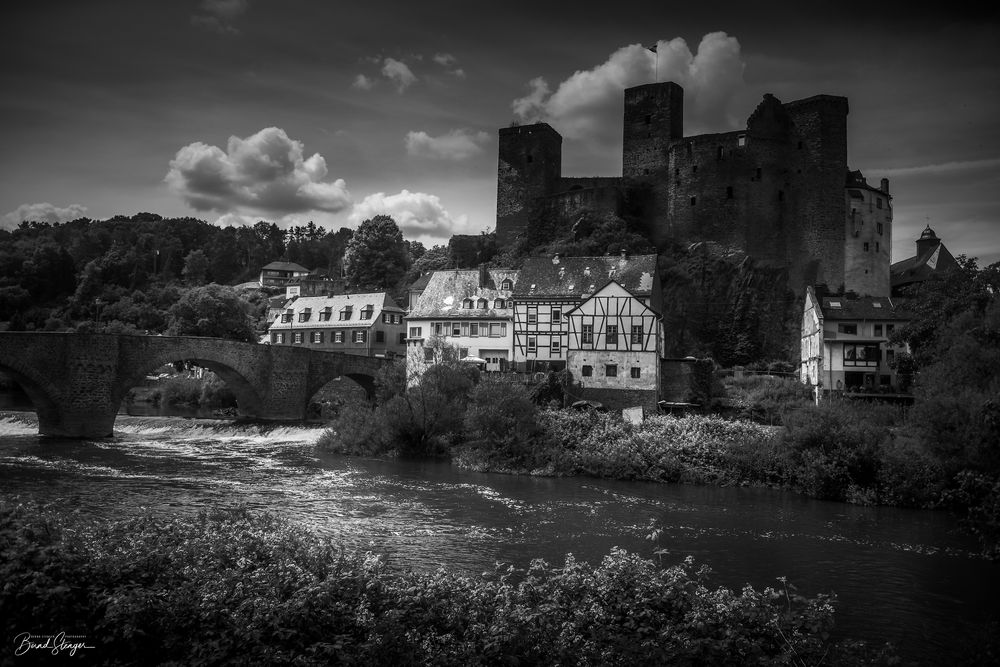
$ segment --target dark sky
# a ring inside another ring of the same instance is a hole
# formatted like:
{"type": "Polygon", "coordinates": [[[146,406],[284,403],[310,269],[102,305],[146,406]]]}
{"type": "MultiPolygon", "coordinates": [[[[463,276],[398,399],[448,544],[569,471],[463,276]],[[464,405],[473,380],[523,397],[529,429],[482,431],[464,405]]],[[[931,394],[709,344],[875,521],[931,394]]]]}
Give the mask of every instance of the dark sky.
{"type": "Polygon", "coordinates": [[[6,10],[0,49],[0,143],[3,147],[0,224],[11,226],[23,219],[100,218],[148,210],[166,216],[190,215],[221,224],[265,221],[351,226],[375,213],[389,212],[409,237],[433,245],[456,233],[475,233],[495,226],[496,132],[513,121],[547,120],[564,136],[565,175],[620,175],[622,89],[656,79],[678,81],[685,89],[685,134],[740,129],[765,92],[787,101],[824,93],[849,97],[849,163],[875,184],[888,177],[895,204],[894,260],[910,256],[923,225],[930,224],[953,252],[979,257],[982,264],[1000,260],[1000,34],[997,10],[942,3],[930,13],[895,3],[780,3],[520,2],[328,2],[299,0],[37,1],[6,10]],[[659,42],[658,56],[643,47],[659,42]]]}

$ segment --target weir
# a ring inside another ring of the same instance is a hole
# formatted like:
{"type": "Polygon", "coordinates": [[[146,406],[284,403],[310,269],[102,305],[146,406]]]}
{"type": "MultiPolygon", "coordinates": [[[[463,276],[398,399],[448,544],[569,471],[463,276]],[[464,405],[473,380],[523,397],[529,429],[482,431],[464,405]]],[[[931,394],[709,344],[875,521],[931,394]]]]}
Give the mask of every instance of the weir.
{"type": "Polygon", "coordinates": [[[111,437],[118,409],[128,390],[141,382],[147,373],[167,363],[186,359],[217,373],[236,394],[240,416],[275,421],[304,421],[309,400],[325,383],[343,375],[359,383],[371,396],[377,371],[388,360],[286,346],[274,346],[203,337],[31,332],[0,332],[0,369],[13,377],[30,397],[38,414],[39,434],[75,438],[111,437]]]}

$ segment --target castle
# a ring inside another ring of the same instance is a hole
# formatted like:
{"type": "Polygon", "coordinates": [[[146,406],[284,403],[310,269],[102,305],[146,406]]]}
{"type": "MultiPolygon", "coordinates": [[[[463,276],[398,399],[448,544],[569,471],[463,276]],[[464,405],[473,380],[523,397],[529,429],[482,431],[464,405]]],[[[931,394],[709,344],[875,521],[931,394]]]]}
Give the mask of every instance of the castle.
{"type": "Polygon", "coordinates": [[[496,237],[501,247],[511,242],[540,216],[569,223],[584,209],[630,216],[641,224],[647,237],[661,252],[672,244],[708,241],[743,250],[762,265],[787,269],[790,287],[799,296],[807,285],[824,285],[831,291],[852,291],[862,295],[889,295],[892,209],[887,178],[877,188],[867,184],[860,171],[850,172],[847,163],[847,98],[822,94],[785,104],[767,93],[748,119],[745,130],[685,137],[683,133],[683,89],[673,81],[638,86],[624,90],[622,177],[562,177],[561,135],[547,123],[500,128],[496,237]]]}

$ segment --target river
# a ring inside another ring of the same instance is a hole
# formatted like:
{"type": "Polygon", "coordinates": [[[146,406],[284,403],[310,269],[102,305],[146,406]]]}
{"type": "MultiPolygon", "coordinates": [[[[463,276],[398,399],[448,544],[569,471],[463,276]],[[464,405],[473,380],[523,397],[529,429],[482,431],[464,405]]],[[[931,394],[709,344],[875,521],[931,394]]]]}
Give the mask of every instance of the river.
{"type": "Polygon", "coordinates": [[[313,444],[322,431],[317,427],[237,426],[222,420],[119,416],[113,440],[83,441],[39,438],[31,413],[0,415],[0,476],[5,494],[52,503],[57,507],[108,518],[146,510],[167,514],[189,514],[208,506],[244,504],[284,515],[349,547],[382,553],[397,567],[431,570],[440,566],[475,575],[499,561],[523,567],[534,557],[561,564],[566,552],[593,563],[617,545],[653,558],[653,549],[668,548],[665,564],[690,556],[714,569],[714,583],[732,588],[772,586],[783,575],[804,594],[837,593],[837,634],[875,642],[892,641],[905,658],[925,664],[952,664],[965,644],[982,641],[986,621],[1000,619],[1000,568],[979,556],[975,541],[958,530],[957,519],[947,513],[845,505],[772,490],[606,481],[582,478],[539,478],[465,472],[444,463],[383,461],[341,457],[317,452],[313,444]],[[647,538],[651,519],[664,530],[656,544],[647,538]]]}

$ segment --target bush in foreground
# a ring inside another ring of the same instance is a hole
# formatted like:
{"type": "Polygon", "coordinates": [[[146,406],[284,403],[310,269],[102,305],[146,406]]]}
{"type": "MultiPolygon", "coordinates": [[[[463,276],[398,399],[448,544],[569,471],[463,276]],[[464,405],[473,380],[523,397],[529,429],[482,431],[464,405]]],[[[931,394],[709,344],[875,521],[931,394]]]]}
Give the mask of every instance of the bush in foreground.
{"type": "Polygon", "coordinates": [[[834,599],[826,596],[804,598],[785,588],[735,591],[708,586],[709,572],[688,560],[669,569],[616,548],[595,567],[568,557],[560,568],[535,560],[525,572],[502,567],[476,578],[440,571],[430,574],[393,571],[371,554],[348,555],[312,534],[270,516],[234,510],[185,520],[146,516],[109,522],[62,525],[57,516],[40,508],[0,505],[0,573],[5,583],[0,595],[4,630],[10,638],[27,627],[60,626],[86,637],[89,654],[99,662],[150,664],[174,663],[432,665],[551,664],[596,665],[728,664],[892,664],[891,648],[875,652],[856,642],[831,642],[834,599]]]}

